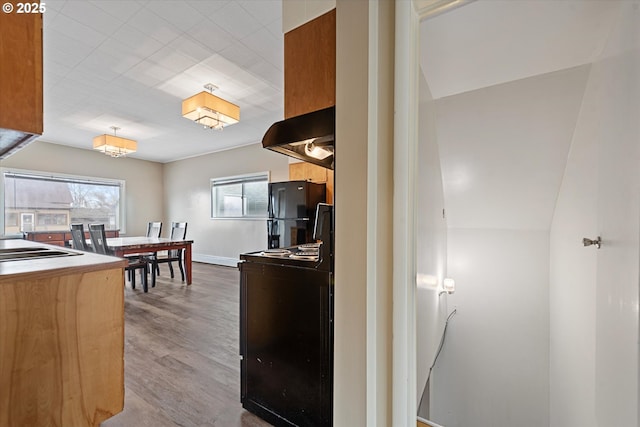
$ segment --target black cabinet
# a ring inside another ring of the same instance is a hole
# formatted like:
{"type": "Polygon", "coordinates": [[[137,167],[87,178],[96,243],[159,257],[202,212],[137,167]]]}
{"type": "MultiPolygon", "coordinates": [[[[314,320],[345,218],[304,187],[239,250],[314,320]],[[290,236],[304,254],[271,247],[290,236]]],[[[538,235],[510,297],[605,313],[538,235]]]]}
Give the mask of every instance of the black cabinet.
{"type": "Polygon", "coordinates": [[[277,426],[332,426],[333,346],[333,277],[331,272],[283,265],[243,261],[239,265],[241,275],[240,324],[241,380],[241,399],[243,407],[277,426]]]}

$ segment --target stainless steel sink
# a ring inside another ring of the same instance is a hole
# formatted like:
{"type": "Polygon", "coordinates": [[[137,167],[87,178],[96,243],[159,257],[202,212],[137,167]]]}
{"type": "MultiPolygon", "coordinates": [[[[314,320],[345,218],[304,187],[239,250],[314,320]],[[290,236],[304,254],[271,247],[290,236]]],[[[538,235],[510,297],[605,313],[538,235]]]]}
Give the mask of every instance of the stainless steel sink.
{"type": "Polygon", "coordinates": [[[0,249],[0,262],[10,261],[29,260],[45,258],[60,257],[82,255],[82,252],[74,252],[43,247],[32,247],[28,248],[8,248],[0,249]]]}

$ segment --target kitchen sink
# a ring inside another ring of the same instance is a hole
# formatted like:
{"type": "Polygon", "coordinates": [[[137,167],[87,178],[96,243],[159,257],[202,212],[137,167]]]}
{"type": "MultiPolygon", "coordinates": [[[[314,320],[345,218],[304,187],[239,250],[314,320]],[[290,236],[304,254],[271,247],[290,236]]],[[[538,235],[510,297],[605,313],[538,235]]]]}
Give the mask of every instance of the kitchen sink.
{"type": "Polygon", "coordinates": [[[8,248],[0,249],[0,262],[10,261],[29,260],[45,258],[60,257],[82,255],[82,252],[74,252],[43,247],[31,247],[27,248],[8,248]]]}

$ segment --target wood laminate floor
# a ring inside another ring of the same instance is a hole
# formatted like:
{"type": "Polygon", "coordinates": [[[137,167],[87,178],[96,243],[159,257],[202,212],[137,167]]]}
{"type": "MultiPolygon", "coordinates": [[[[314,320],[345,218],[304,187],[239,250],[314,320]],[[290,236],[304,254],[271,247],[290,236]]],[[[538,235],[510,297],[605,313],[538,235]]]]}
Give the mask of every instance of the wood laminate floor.
{"type": "Polygon", "coordinates": [[[198,263],[193,263],[193,285],[187,286],[181,282],[179,271],[176,267],[177,279],[170,279],[167,265],[161,265],[161,273],[156,286],[144,295],[139,284],[133,291],[127,283],[125,293],[125,400],[124,411],[101,424],[102,427],[169,427],[173,426],[194,427],[234,427],[238,426],[257,427],[271,425],[243,409],[240,402],[239,317],[239,271],[235,268],[198,263]]]}

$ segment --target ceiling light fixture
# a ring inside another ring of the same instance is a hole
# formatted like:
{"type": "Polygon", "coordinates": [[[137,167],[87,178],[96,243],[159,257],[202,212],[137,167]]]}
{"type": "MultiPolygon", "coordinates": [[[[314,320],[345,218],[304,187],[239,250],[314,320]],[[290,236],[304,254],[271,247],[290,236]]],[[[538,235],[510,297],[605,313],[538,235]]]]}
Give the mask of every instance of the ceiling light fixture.
{"type": "Polygon", "coordinates": [[[182,116],[204,126],[204,128],[215,129],[221,130],[225,127],[239,122],[240,116],[240,110],[239,106],[213,95],[213,91],[218,87],[210,83],[204,86],[208,91],[203,91],[182,101],[182,116]]]}
{"type": "Polygon", "coordinates": [[[116,136],[116,132],[121,128],[114,126],[109,126],[113,131],[113,135],[104,134],[93,138],[93,148],[113,157],[120,157],[125,156],[128,154],[136,152],[137,148],[137,142],[133,140],[116,136]]]}

